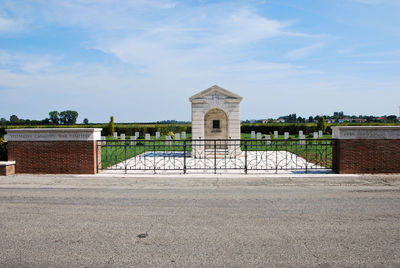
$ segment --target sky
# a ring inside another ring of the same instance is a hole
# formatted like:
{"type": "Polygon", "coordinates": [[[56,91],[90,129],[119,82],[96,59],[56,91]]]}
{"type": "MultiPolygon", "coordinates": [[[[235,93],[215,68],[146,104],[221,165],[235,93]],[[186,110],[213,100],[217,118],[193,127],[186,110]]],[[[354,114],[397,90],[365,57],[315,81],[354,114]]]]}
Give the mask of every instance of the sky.
{"type": "Polygon", "coordinates": [[[311,0],[219,1],[195,0],[0,0],[0,117],[8,118],[14,114],[20,118],[45,119],[50,111],[76,110],[79,114],[78,123],[87,117],[90,122],[108,122],[111,114],[117,122],[148,122],[164,120],[191,120],[191,112],[189,97],[215,84],[242,96],[241,119],[266,119],[294,113],[304,117],[327,114],[339,111],[353,115],[399,115],[400,92],[400,0],[311,0]]]}

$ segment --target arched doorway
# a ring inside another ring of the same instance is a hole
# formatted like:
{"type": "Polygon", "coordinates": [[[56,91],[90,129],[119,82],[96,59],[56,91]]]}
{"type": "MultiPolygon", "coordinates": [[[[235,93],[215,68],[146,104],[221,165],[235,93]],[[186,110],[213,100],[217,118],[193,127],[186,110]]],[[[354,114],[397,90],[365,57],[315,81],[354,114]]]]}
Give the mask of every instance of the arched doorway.
{"type": "Polygon", "coordinates": [[[223,110],[215,108],[210,110],[205,114],[204,121],[204,135],[205,139],[228,139],[228,119],[226,114],[223,110]]]}
{"type": "MultiPolygon", "coordinates": [[[[224,140],[228,139],[228,118],[225,112],[220,109],[215,108],[210,110],[205,114],[204,121],[204,135],[205,139],[220,140],[218,139],[224,140]]],[[[227,145],[225,141],[215,142],[210,141],[206,141],[206,149],[212,149],[215,145],[219,149],[226,149],[227,145]]]]}

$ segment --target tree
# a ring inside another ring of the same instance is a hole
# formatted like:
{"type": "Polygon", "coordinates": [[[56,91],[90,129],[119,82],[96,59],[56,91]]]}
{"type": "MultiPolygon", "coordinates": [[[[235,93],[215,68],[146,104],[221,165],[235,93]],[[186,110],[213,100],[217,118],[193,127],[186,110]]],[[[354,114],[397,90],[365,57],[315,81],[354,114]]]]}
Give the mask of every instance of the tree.
{"type": "Polygon", "coordinates": [[[317,126],[318,130],[322,130],[324,134],[325,132],[326,134],[327,124],[325,120],[325,118],[323,115],[318,122],[317,126]]]}
{"type": "Polygon", "coordinates": [[[300,123],[305,123],[306,121],[304,117],[303,119],[300,115],[297,119],[297,122],[300,123]]]}
{"type": "Polygon", "coordinates": [[[397,122],[398,120],[396,115],[390,115],[385,118],[390,122],[397,122]]]}
{"type": "Polygon", "coordinates": [[[310,123],[314,122],[314,120],[313,116],[309,116],[308,122],[310,123]]]}
{"type": "Polygon", "coordinates": [[[52,111],[50,112],[49,113],[49,119],[51,123],[51,124],[56,125],[58,125],[60,120],[59,117],[59,112],[57,111],[52,111]]]}
{"type": "Polygon", "coordinates": [[[88,123],[89,125],[89,121],[86,117],[83,121],[83,124],[87,125],[88,123]]]}
{"type": "Polygon", "coordinates": [[[20,120],[19,119],[16,115],[11,115],[10,117],[10,121],[9,119],[10,123],[16,123],[20,120]]]}
{"type": "Polygon", "coordinates": [[[1,118],[0,121],[1,126],[2,125],[6,125],[7,123],[7,122],[6,118],[1,118]]]}
{"type": "Polygon", "coordinates": [[[114,117],[112,115],[110,118],[110,121],[108,125],[108,133],[109,135],[113,135],[113,134],[115,131],[114,117]]]}
{"type": "Polygon", "coordinates": [[[78,112],[69,110],[64,111],[60,112],[59,117],[60,122],[63,124],[68,125],[75,124],[78,117],[78,112]]]}

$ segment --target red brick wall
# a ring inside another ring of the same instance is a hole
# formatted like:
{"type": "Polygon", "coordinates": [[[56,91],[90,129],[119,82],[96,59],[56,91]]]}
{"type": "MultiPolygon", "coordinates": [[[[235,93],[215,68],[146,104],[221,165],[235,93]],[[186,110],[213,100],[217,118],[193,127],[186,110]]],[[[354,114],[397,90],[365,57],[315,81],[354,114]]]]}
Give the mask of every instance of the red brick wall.
{"type": "Polygon", "coordinates": [[[336,141],[333,147],[333,168],[334,172],[343,174],[344,173],[400,173],[400,140],[392,139],[385,139],[342,139],[336,141]]]}
{"type": "Polygon", "coordinates": [[[10,141],[8,144],[8,161],[16,161],[16,173],[62,174],[93,174],[97,173],[97,162],[101,156],[97,154],[96,141],[10,141]]]}

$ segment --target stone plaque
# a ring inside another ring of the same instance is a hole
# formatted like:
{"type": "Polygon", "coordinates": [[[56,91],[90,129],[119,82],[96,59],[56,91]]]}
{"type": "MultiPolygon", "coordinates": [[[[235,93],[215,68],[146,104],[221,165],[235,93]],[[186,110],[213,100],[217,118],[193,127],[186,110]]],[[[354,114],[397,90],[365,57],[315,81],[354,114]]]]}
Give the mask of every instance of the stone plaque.
{"type": "Polygon", "coordinates": [[[101,128],[25,128],[23,129],[6,129],[7,133],[7,142],[16,141],[86,141],[101,140],[101,128]]]}
{"type": "Polygon", "coordinates": [[[319,130],[318,132],[318,136],[321,137],[323,136],[323,134],[322,130],[319,130]]]}
{"type": "Polygon", "coordinates": [[[337,126],[332,128],[332,132],[333,130],[332,137],[334,139],[400,139],[400,126],[345,126],[341,127],[337,126]]]}
{"type": "Polygon", "coordinates": [[[277,140],[279,133],[278,135],[278,131],[274,131],[274,138],[276,138],[277,140]]]}
{"type": "Polygon", "coordinates": [[[181,134],[182,137],[181,137],[184,141],[186,138],[186,133],[184,130],[181,134]]]}
{"type": "Polygon", "coordinates": [[[318,139],[318,132],[314,132],[313,135],[313,139],[318,139]]]}
{"type": "Polygon", "coordinates": [[[160,139],[160,132],[156,132],[155,137],[157,138],[155,139],[160,139]]]}
{"type": "Polygon", "coordinates": [[[140,133],[139,132],[135,132],[135,137],[138,138],[140,137],[140,133]]]}
{"type": "Polygon", "coordinates": [[[299,137],[303,135],[303,131],[301,129],[299,132],[299,137]]]}
{"type": "Polygon", "coordinates": [[[259,132],[257,134],[257,140],[261,140],[262,136],[262,134],[263,133],[259,132]]]}
{"type": "Polygon", "coordinates": [[[251,139],[255,139],[255,131],[251,131],[251,139]]]}
{"type": "Polygon", "coordinates": [[[124,133],[123,132],[120,136],[121,141],[122,140],[126,140],[124,139],[126,138],[124,133]]]}
{"type": "Polygon", "coordinates": [[[170,137],[169,135],[165,137],[166,141],[165,144],[167,145],[171,145],[171,135],[170,137]]]}
{"type": "Polygon", "coordinates": [[[175,140],[180,140],[180,133],[176,133],[175,136],[175,140]]]}
{"type": "Polygon", "coordinates": [[[116,132],[113,133],[113,138],[116,139],[118,139],[118,133],[116,132]]]}
{"type": "Polygon", "coordinates": [[[147,133],[145,135],[145,140],[150,140],[150,135],[151,134],[147,133]]]}

